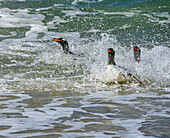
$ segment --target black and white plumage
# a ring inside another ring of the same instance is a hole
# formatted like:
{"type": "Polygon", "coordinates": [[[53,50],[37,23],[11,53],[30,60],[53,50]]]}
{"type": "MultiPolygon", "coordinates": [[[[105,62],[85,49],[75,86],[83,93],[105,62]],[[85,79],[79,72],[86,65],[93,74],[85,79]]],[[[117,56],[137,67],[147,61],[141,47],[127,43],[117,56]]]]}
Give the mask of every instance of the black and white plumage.
{"type": "Polygon", "coordinates": [[[137,46],[133,46],[134,58],[135,62],[139,63],[140,61],[141,51],[139,47],[137,46]]]}
{"type": "Polygon", "coordinates": [[[73,54],[74,56],[74,53],[70,51],[68,43],[66,39],[62,38],[54,38],[53,41],[55,41],[59,43],[62,47],[63,50],[65,54],[73,54]]]}
{"type": "Polygon", "coordinates": [[[129,76],[136,80],[137,81],[141,84],[143,84],[136,76],[131,73],[128,72],[127,69],[116,64],[114,59],[115,55],[115,51],[111,48],[109,48],[108,51],[108,64],[107,68],[106,73],[108,77],[109,78],[110,78],[115,81],[120,82],[125,81],[126,79],[125,75],[126,76],[129,76]]]}
{"type": "Polygon", "coordinates": [[[114,59],[115,55],[115,51],[111,48],[109,48],[108,51],[108,63],[107,67],[106,74],[108,78],[108,80],[112,80],[110,81],[114,80],[112,81],[122,82],[124,79],[119,69],[119,66],[116,66],[115,60],[114,59]]]}

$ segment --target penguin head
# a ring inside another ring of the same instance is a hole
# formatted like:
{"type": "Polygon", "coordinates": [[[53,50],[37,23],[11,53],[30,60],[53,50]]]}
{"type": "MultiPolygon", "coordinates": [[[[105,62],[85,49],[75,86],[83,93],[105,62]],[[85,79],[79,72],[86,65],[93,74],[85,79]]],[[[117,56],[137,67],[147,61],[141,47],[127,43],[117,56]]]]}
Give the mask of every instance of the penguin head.
{"type": "Polygon", "coordinates": [[[55,41],[62,45],[62,46],[67,45],[68,45],[68,43],[66,39],[62,38],[54,38],[53,41],[55,41]]]}
{"type": "Polygon", "coordinates": [[[115,51],[111,48],[109,48],[108,51],[108,65],[116,65],[115,60],[114,62],[115,51]]]}

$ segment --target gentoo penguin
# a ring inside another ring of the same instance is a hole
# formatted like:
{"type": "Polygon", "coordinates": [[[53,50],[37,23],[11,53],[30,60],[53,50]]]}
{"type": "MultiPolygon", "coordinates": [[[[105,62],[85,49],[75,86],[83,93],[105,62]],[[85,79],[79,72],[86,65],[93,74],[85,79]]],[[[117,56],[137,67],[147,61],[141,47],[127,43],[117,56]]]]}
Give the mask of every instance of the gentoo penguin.
{"type": "Polygon", "coordinates": [[[53,41],[55,41],[59,43],[62,47],[65,54],[73,54],[73,55],[75,54],[71,52],[69,48],[67,40],[63,38],[54,38],[53,41]]]}
{"type": "Polygon", "coordinates": [[[135,62],[139,63],[140,62],[140,58],[141,52],[140,48],[136,46],[133,46],[134,58],[135,62]]]}
{"type": "Polygon", "coordinates": [[[109,48],[108,51],[108,63],[106,72],[109,77],[110,78],[114,80],[114,81],[121,82],[123,81],[123,77],[120,71],[116,65],[114,58],[115,56],[115,51],[111,48],[109,48]]]}
{"type": "Polygon", "coordinates": [[[127,69],[116,64],[114,59],[115,55],[115,51],[111,48],[109,48],[108,51],[108,64],[107,68],[106,73],[109,74],[109,78],[111,76],[112,79],[118,82],[126,81],[125,80],[125,76],[127,75],[131,77],[137,81],[141,84],[143,85],[143,84],[136,76],[131,73],[128,72],[127,69]]]}

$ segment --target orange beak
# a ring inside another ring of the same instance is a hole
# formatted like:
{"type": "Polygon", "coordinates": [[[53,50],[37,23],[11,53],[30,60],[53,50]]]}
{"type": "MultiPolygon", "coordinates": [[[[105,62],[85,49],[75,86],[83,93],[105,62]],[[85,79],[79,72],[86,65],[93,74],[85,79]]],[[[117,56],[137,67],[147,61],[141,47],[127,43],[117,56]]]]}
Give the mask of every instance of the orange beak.
{"type": "Polygon", "coordinates": [[[54,38],[53,41],[60,42],[61,42],[61,40],[54,38]]]}
{"type": "Polygon", "coordinates": [[[108,53],[112,53],[113,51],[112,50],[108,50],[108,53]]]}
{"type": "Polygon", "coordinates": [[[138,50],[138,48],[137,47],[133,47],[134,50],[138,50]]]}

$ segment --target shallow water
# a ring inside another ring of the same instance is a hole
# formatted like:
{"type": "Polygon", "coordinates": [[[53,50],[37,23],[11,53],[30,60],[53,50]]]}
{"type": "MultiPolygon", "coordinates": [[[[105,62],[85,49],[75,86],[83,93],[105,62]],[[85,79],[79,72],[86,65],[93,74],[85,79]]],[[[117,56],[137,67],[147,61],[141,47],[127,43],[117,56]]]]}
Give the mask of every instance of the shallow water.
{"type": "Polygon", "coordinates": [[[153,137],[168,138],[170,134],[169,130],[170,128],[170,84],[170,45],[169,41],[170,5],[168,0],[160,0],[156,1],[148,0],[118,0],[114,1],[102,0],[67,0],[63,1],[57,0],[50,1],[46,0],[28,1],[30,0],[0,0],[0,88],[0,137],[117,137],[134,138],[153,137]],[[127,82],[119,83],[108,83],[105,72],[107,65],[107,49],[111,47],[116,51],[115,60],[117,64],[127,68],[131,72],[136,75],[144,83],[143,87],[130,77],[127,82]],[[77,54],[81,54],[81,57],[66,55],[62,51],[61,46],[52,40],[59,37],[63,37],[68,40],[71,50],[77,54]],[[134,63],[132,47],[134,45],[140,46],[142,52],[140,64],[134,63]]]}

